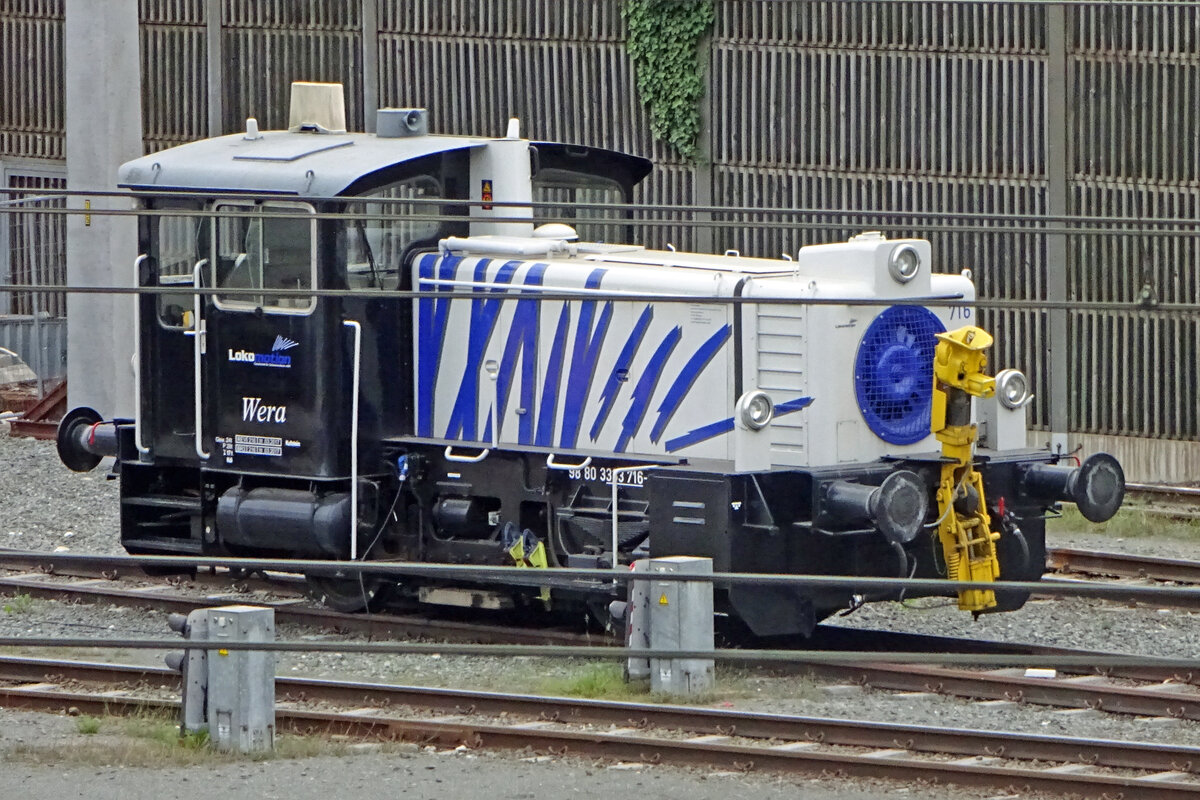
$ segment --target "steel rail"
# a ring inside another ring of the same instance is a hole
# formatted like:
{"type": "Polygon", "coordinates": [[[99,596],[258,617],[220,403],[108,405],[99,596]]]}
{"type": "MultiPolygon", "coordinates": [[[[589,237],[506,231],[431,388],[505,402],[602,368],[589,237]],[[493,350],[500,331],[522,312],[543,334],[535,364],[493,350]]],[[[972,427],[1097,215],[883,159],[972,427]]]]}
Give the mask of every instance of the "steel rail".
{"type": "Polygon", "coordinates": [[[1094,709],[1115,713],[1200,720],[1200,694],[1188,687],[1168,681],[1151,687],[1119,685],[1100,675],[1092,675],[1048,678],[1026,677],[1024,668],[979,671],[915,664],[888,664],[884,663],[840,664],[812,663],[807,668],[814,674],[853,682],[870,688],[930,693],[976,699],[1006,700],[1014,702],[1069,708],[1094,709]]]}
{"type": "Polygon", "coordinates": [[[1151,515],[1188,520],[1200,520],[1200,488],[1193,486],[1181,486],[1158,484],[1126,483],[1126,507],[1151,515]],[[1129,504],[1128,500],[1137,500],[1137,504],[1129,504]]]}
{"type": "MultiPolygon", "coordinates": [[[[818,625],[812,637],[803,646],[824,650],[844,650],[860,653],[865,658],[886,660],[892,652],[929,652],[973,654],[991,654],[1004,653],[1038,657],[1050,659],[1070,655],[1100,658],[1108,654],[1102,652],[1027,643],[972,639],[874,629],[845,628],[827,624],[818,625]]],[[[1116,667],[1103,670],[1103,677],[1151,683],[1183,683],[1200,685],[1200,661],[1191,669],[1155,666],[1151,658],[1146,663],[1133,667],[1116,667]]],[[[1096,668],[1091,665],[1079,668],[1060,667],[1060,671],[1071,674],[1098,675],[1096,668]]]]}
{"type": "MultiPolygon", "coordinates": [[[[787,739],[866,747],[893,747],[902,742],[907,750],[980,756],[999,755],[1014,759],[1077,760],[1113,767],[1200,772],[1200,748],[1165,744],[1134,744],[1091,739],[946,728],[671,705],[611,701],[278,676],[275,681],[277,699],[286,703],[315,701],[384,708],[404,706],[457,714],[512,714],[576,724],[633,726],[640,729],[650,726],[695,734],[733,736],[758,739],[787,739]]],[[[123,684],[179,690],[180,674],[163,667],[155,667],[0,656],[0,680],[36,684],[65,680],[106,684],[123,684]]]]}
{"type": "MultiPolygon", "coordinates": [[[[620,643],[613,637],[593,636],[552,629],[512,627],[501,624],[473,623],[420,616],[388,614],[349,614],[298,604],[293,600],[254,602],[274,609],[278,621],[338,631],[447,641],[503,644],[598,645],[616,646],[620,643]]],[[[798,648],[861,653],[875,651],[884,659],[888,649],[911,652],[958,653],[964,656],[996,654],[1025,655],[1041,662],[1081,657],[1086,666],[1071,671],[1092,674],[1092,666],[1109,653],[1017,643],[996,642],[900,634],[886,631],[863,631],[821,625],[815,639],[796,643],[798,648]]],[[[245,599],[236,593],[184,597],[160,594],[167,586],[151,586],[144,589],[115,589],[100,581],[62,583],[41,581],[34,577],[0,577],[0,589],[53,600],[69,593],[72,600],[181,613],[218,602],[245,599]]],[[[1108,676],[1132,680],[1187,683],[1200,680],[1200,670],[1165,666],[1157,667],[1149,660],[1139,666],[1110,668],[1108,676]]],[[[802,670],[811,662],[794,663],[793,667],[802,670]]]]}
{"type": "Polygon", "coordinates": [[[1196,498],[1200,503],[1200,487],[1163,484],[1130,483],[1126,482],[1126,491],[1157,495],[1167,495],[1196,498]]]}
{"type": "MultiPolygon", "coordinates": [[[[547,645],[601,645],[607,640],[550,628],[516,628],[500,625],[435,619],[421,616],[389,614],[349,614],[314,606],[298,605],[299,599],[291,598],[274,601],[255,598],[254,604],[274,609],[276,621],[346,632],[480,643],[547,645]]],[[[103,578],[62,583],[42,580],[32,576],[0,577],[0,593],[23,594],[44,599],[61,599],[65,593],[76,601],[179,613],[187,613],[195,609],[216,604],[246,601],[244,595],[235,591],[197,596],[180,596],[161,593],[174,588],[168,585],[153,585],[138,589],[114,589],[103,578]]]]}
{"type": "Polygon", "coordinates": [[[1047,566],[1062,572],[1072,572],[1103,576],[1129,577],[1200,585],[1200,562],[1190,560],[1138,555],[1070,548],[1047,548],[1047,566]]]}
{"type": "MultiPolygon", "coordinates": [[[[583,210],[640,215],[669,214],[662,220],[652,217],[648,220],[683,225],[707,225],[709,220],[677,219],[675,215],[717,214],[740,217],[751,215],[782,218],[786,221],[801,217],[822,217],[821,225],[852,225],[847,220],[861,221],[864,225],[880,219],[904,220],[910,225],[919,225],[928,220],[955,220],[1005,224],[995,230],[1006,232],[1042,232],[1044,227],[1023,228],[1014,226],[1055,224],[1090,226],[1087,230],[1107,231],[1109,226],[1127,234],[1129,226],[1163,226],[1183,228],[1179,233],[1185,234],[1200,225],[1196,219],[1184,217],[1057,214],[1029,212],[995,212],[899,209],[836,209],[811,207],[743,206],[654,203],[612,203],[539,200],[507,201],[488,201],[459,198],[414,198],[369,198],[371,205],[398,205],[436,208],[446,206],[554,210],[583,210]]],[[[76,189],[0,187],[0,196],[33,194],[37,196],[0,202],[0,208],[17,203],[75,198],[158,199],[174,200],[185,199],[212,200],[212,191],[154,191],[142,189],[81,191],[76,189]]],[[[133,209],[103,209],[106,213],[204,217],[225,216],[260,216],[261,212],[214,211],[206,208],[188,209],[171,208],[133,209]]],[[[364,203],[363,196],[319,197],[285,194],[292,201],[346,205],[364,203]]],[[[1084,0],[1094,5],[1147,5],[1147,0],[1084,0]]],[[[276,192],[243,192],[238,196],[247,199],[279,199],[283,194],[276,192]]],[[[413,215],[400,212],[388,214],[356,213],[353,218],[406,218],[413,215]]],[[[587,220],[591,222],[620,225],[626,221],[623,217],[587,220]]],[[[450,219],[467,219],[463,214],[439,213],[426,216],[450,219]]],[[[99,213],[97,209],[68,209],[59,205],[59,210],[70,210],[76,213],[99,213]]],[[[1178,0],[1181,6],[1194,6],[1194,0],[1178,0]]],[[[1030,4],[1047,5],[1046,0],[1028,0],[1030,4]]],[[[274,213],[278,217],[296,217],[300,214],[274,213]]],[[[987,0],[968,0],[981,4],[987,0]]],[[[514,218],[527,221],[528,217],[514,218]]]]}
{"type": "MultiPolygon", "coordinates": [[[[72,601],[181,613],[217,603],[246,600],[240,587],[292,592],[296,596],[274,600],[254,597],[254,603],[275,609],[279,621],[337,631],[466,642],[507,644],[618,645],[613,636],[585,634],[541,626],[535,628],[515,627],[504,621],[495,623],[440,619],[435,616],[389,613],[349,614],[301,604],[300,580],[276,575],[264,580],[236,577],[228,573],[199,573],[190,579],[207,586],[236,582],[229,592],[181,595],[163,593],[181,586],[170,581],[127,590],[111,586],[120,574],[83,559],[66,565],[44,564],[44,572],[0,576],[0,594],[22,594],[54,601],[68,595],[72,601]],[[84,580],[51,580],[78,576],[84,580]]],[[[799,649],[834,650],[885,653],[889,651],[976,654],[1018,654],[1052,659],[1065,656],[1102,658],[1110,653],[1013,642],[1003,642],[821,625],[809,639],[790,642],[799,649]]],[[[1152,660],[1138,668],[1110,668],[1110,676],[1145,681],[1196,681],[1200,676],[1195,670],[1153,666],[1152,660]]],[[[128,575],[145,578],[139,571],[128,575]]],[[[0,549],[0,568],[5,553],[0,549]]],[[[735,638],[733,644],[745,643],[735,638]]]]}
{"type": "MultiPolygon", "coordinates": [[[[445,640],[502,643],[600,645],[618,646],[619,642],[612,636],[580,634],[543,627],[530,629],[502,624],[466,622],[392,613],[350,614],[297,604],[295,600],[259,601],[254,602],[274,608],[280,621],[337,631],[445,640]]],[[[793,641],[797,648],[827,651],[852,651],[858,653],[919,652],[976,654],[1011,654],[1053,658],[1068,656],[1103,657],[1109,653],[1038,645],[820,625],[811,637],[793,641]]],[[[0,591],[21,592],[42,598],[57,599],[66,592],[74,600],[153,610],[185,612],[228,599],[243,600],[238,592],[184,597],[157,594],[158,585],[135,591],[110,588],[100,581],[62,583],[41,581],[38,576],[0,576],[0,591]]],[[[1136,667],[1116,667],[1105,671],[1108,677],[1150,682],[1200,682],[1200,670],[1159,667],[1149,663],[1136,667]]],[[[115,574],[80,563],[71,567],[67,574],[82,577],[100,575],[111,582],[115,574]]],[[[227,574],[200,574],[195,578],[206,584],[238,580],[227,574]]],[[[247,578],[246,583],[277,591],[279,586],[271,580],[256,582],[247,578]]],[[[1090,666],[1076,672],[1094,674],[1090,666]]]]}
{"type": "MultiPolygon", "coordinates": [[[[604,589],[614,581],[627,582],[639,580],[666,582],[694,580],[694,576],[676,573],[658,573],[570,568],[523,568],[452,565],[423,562],[375,561],[345,561],[188,556],[104,555],[10,551],[0,554],[0,566],[21,565],[34,568],[79,562],[110,568],[149,567],[188,570],[222,567],[261,572],[271,571],[326,575],[353,575],[364,573],[402,577],[440,578],[481,584],[498,583],[508,586],[604,589]]],[[[730,572],[712,574],[712,582],[719,587],[742,585],[858,590],[867,593],[908,591],[952,595],[963,589],[985,589],[997,592],[1028,593],[1050,596],[1075,596],[1101,599],[1161,603],[1177,599],[1200,600],[1200,587],[1140,586],[1097,582],[1079,583],[1044,583],[1036,581],[958,581],[920,578],[916,579],[839,575],[785,574],[730,572]]]]}
{"type": "MultiPolygon", "coordinates": [[[[1193,781],[1189,772],[1200,751],[1184,747],[1167,756],[1166,769],[1137,776],[1091,772],[1095,765],[1087,747],[1066,766],[1040,769],[1003,763],[999,754],[938,762],[915,752],[924,742],[902,740],[888,730],[888,744],[867,754],[836,752],[797,729],[798,738],[776,744],[742,744],[737,737],[748,739],[734,725],[724,733],[703,734],[686,739],[652,737],[635,727],[604,731],[563,729],[567,724],[552,720],[503,724],[476,721],[463,714],[431,719],[391,716],[374,707],[350,711],[318,711],[276,707],[276,729],[308,734],[320,731],[374,738],[414,740],[450,746],[502,749],[533,749],[538,752],[660,763],[718,766],[745,771],[760,770],[822,775],[832,771],[849,776],[895,779],[910,782],[923,780],[982,786],[1020,786],[1030,790],[1079,793],[1089,797],[1105,797],[1132,791],[1141,798],[1195,798],[1200,795],[1200,784],[1193,781]]],[[[23,687],[0,688],[0,702],[10,707],[58,710],[68,706],[91,713],[140,713],[178,709],[179,702],[55,690],[42,683],[23,687]]],[[[1129,762],[1146,753],[1142,744],[1109,743],[1132,750],[1111,757],[1129,762]]],[[[948,733],[942,729],[920,731],[936,736],[948,733]]],[[[1143,761],[1139,769],[1157,770],[1143,761]]],[[[1040,758],[1049,758],[1049,742],[1040,758]]]]}
{"type": "MultiPolygon", "coordinates": [[[[924,236],[934,233],[1093,237],[1140,236],[1150,238],[1177,238],[1194,235],[1200,223],[1187,219],[1156,221],[1125,218],[1097,228],[1097,223],[1071,218],[992,219],[981,223],[923,221],[921,217],[901,219],[898,212],[867,212],[857,221],[849,220],[843,211],[804,211],[795,213],[773,209],[748,208],[741,210],[667,207],[643,209],[612,205],[589,207],[595,210],[620,212],[620,216],[582,220],[590,224],[616,227],[641,228],[722,229],[741,230],[751,223],[756,229],[792,232],[799,230],[859,229],[907,233],[915,231],[924,236]],[[708,218],[694,219],[703,213],[708,218]]],[[[0,204],[0,215],[36,213],[48,217],[147,217],[232,218],[269,216],[280,219],[392,221],[417,222],[472,221],[468,214],[407,211],[382,213],[331,211],[262,214],[254,211],[217,211],[209,209],[81,208],[61,206],[16,207],[0,204]]],[[[504,204],[514,208],[514,214],[489,218],[496,223],[520,223],[541,222],[518,210],[531,208],[547,211],[588,208],[555,202],[521,202],[504,204]]],[[[287,201],[325,204],[342,198],[308,198],[287,194],[287,201]]],[[[434,205],[478,205],[480,201],[436,200],[434,205]]],[[[387,203],[387,199],[371,199],[370,203],[387,203]]],[[[936,212],[924,213],[924,218],[937,217],[936,212]]],[[[238,197],[249,200],[257,195],[247,194],[238,197]]],[[[281,195],[266,195],[266,199],[280,199],[281,195]]],[[[362,198],[347,198],[351,202],[362,202],[362,198]]],[[[414,199],[397,201],[412,205],[414,199]]],[[[746,258],[765,257],[747,254],[746,258]]]]}
{"type": "MultiPolygon", "coordinates": [[[[239,642],[222,639],[190,639],[185,647],[197,650],[253,651],[382,655],[442,655],[475,657],[568,658],[618,661],[628,657],[626,650],[609,646],[530,645],[388,641],[313,641],[279,640],[271,642],[239,642]]],[[[1060,669],[1092,669],[1131,668],[1149,665],[1157,668],[1194,671],[1200,662],[1194,657],[1166,658],[1124,654],[1096,654],[1084,652],[1077,655],[1045,656],[982,653],[967,656],[960,653],[895,653],[888,658],[892,665],[941,665],[965,662],[994,669],[1045,667],[1060,669]]],[[[861,669],[864,661],[861,652],[766,649],[713,649],[695,650],[649,649],[636,651],[639,657],[653,659],[700,659],[744,664],[843,665],[852,670],[861,669]]],[[[185,646],[178,638],[106,638],[50,636],[0,636],[0,648],[96,649],[171,651],[185,646]]]]}
{"type": "MultiPolygon", "coordinates": [[[[1200,314],[1200,303],[1178,302],[1094,301],[987,298],[977,297],[968,302],[958,295],[949,296],[892,298],[882,301],[878,298],[778,297],[656,294],[649,292],[627,292],[599,290],[540,289],[523,284],[504,288],[505,292],[538,302],[570,302],[585,299],[600,301],[637,301],[652,297],[655,303],[724,306],[826,306],[875,307],[906,305],[942,308],[968,304],[975,309],[1004,311],[1049,310],[1072,310],[1160,316],[1200,314]]],[[[0,292],[19,294],[37,293],[91,295],[190,295],[232,297],[255,297],[263,294],[262,290],[232,287],[154,286],[117,285],[96,286],[0,283],[0,292]]],[[[454,299],[478,299],[478,295],[462,290],[433,291],[425,290],[371,289],[367,295],[364,290],[319,288],[295,289],[270,289],[268,295],[279,298],[346,298],[382,300],[454,299]]]]}

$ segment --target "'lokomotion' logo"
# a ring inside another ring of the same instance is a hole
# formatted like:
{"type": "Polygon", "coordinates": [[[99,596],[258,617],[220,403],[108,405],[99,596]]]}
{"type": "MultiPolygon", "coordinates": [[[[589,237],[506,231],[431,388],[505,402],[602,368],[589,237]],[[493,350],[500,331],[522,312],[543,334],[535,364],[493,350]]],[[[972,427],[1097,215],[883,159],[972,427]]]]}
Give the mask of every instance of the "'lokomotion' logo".
{"type": "Polygon", "coordinates": [[[282,336],[277,335],[269,353],[259,353],[243,350],[228,349],[227,359],[231,362],[238,362],[267,367],[290,368],[291,364],[291,356],[282,355],[283,352],[298,346],[298,342],[282,336]]]}

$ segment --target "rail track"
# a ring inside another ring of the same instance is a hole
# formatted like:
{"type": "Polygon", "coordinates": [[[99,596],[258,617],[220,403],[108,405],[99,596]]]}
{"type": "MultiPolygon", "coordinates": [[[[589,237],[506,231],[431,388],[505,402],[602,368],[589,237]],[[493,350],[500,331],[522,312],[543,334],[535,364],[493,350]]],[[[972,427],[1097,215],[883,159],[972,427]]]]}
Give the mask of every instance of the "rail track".
{"type": "Polygon", "coordinates": [[[1047,548],[1047,565],[1057,572],[1101,576],[1135,578],[1185,584],[1200,584],[1200,562],[1185,560],[1068,548],[1047,548]]]}
{"type": "MultiPolygon", "coordinates": [[[[61,600],[68,596],[73,602],[101,603],[128,608],[183,613],[202,607],[226,603],[251,603],[274,608],[277,622],[293,623],[332,631],[382,637],[416,638],[479,643],[592,645],[606,641],[605,637],[590,636],[552,627],[518,627],[511,624],[466,621],[426,613],[348,614],[321,607],[307,597],[304,581],[293,576],[270,573],[265,577],[236,574],[226,570],[203,571],[186,580],[149,578],[138,571],[122,574],[103,567],[92,568],[75,562],[68,568],[54,565],[53,557],[48,555],[46,568],[36,571],[0,573],[0,594],[26,594],[32,597],[61,600]],[[135,586],[123,588],[127,581],[135,586]]],[[[4,561],[0,550],[0,570],[4,561]]]]}
{"type": "MultiPolygon", "coordinates": [[[[726,769],[851,776],[940,782],[1099,797],[1200,798],[1200,749],[1182,746],[953,729],[676,706],[627,703],[279,677],[277,681],[277,729],[303,733],[328,732],[377,739],[404,739],[450,747],[530,749],[537,753],[582,756],[648,763],[697,764],[726,769]]],[[[85,713],[115,714],[173,710],[178,704],[152,694],[178,690],[180,676],[166,669],[0,656],[0,702],[8,707],[58,711],[71,707],[85,713]]]]}
{"type": "MultiPolygon", "coordinates": [[[[1022,668],[983,670],[954,667],[887,663],[887,652],[963,653],[966,663],[976,654],[1011,654],[1037,661],[1064,656],[1103,656],[1108,654],[1052,647],[925,636],[821,626],[813,639],[792,644],[810,650],[847,651],[863,655],[852,663],[806,662],[801,654],[776,668],[811,674],[829,681],[853,684],[877,690],[924,693],[996,701],[1098,710],[1135,715],[1200,720],[1200,662],[1196,671],[1147,665],[1114,669],[1101,676],[1090,670],[1059,670],[1051,677],[1032,677],[1022,668]]],[[[612,637],[544,627],[516,626],[508,622],[468,622],[418,614],[342,614],[304,602],[296,581],[254,580],[228,574],[200,574],[197,586],[226,590],[213,593],[184,592],[192,588],[138,576],[136,588],[121,588],[113,577],[93,578],[75,565],[71,569],[85,575],[71,576],[24,573],[0,577],[0,592],[56,599],[68,596],[75,601],[184,613],[199,607],[247,600],[246,591],[254,591],[253,603],[274,607],[277,620],[324,630],[362,634],[375,638],[427,639],[436,641],[505,644],[594,646],[618,644],[612,637]]]]}
{"type": "Polygon", "coordinates": [[[1150,514],[1181,519],[1200,520],[1200,487],[1157,484],[1126,483],[1126,497],[1134,501],[1138,509],[1150,514]]]}

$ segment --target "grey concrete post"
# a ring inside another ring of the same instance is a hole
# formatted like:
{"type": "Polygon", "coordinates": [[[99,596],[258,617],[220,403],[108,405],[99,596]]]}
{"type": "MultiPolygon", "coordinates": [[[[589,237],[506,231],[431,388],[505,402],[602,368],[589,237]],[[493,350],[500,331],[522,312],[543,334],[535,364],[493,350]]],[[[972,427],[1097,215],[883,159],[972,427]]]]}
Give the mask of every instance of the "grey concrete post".
{"type": "MultiPolygon", "coordinates": [[[[1067,86],[1066,18],[1062,3],[1050,3],[1046,9],[1048,54],[1046,69],[1046,116],[1045,123],[1047,190],[1047,213],[1053,217],[1069,214],[1069,190],[1068,103],[1071,96],[1067,86]]],[[[1069,366],[1068,315],[1066,309],[1053,309],[1048,312],[1047,349],[1049,360],[1049,384],[1046,397],[1052,448],[1067,450],[1066,438],[1069,425],[1069,366]]],[[[1046,262],[1046,300],[1053,302],[1065,302],[1068,298],[1067,269],[1068,250],[1066,233],[1047,233],[1046,262]]]]}
{"type": "MultiPolygon", "coordinates": [[[[692,169],[694,184],[694,203],[698,206],[713,206],[714,181],[712,120],[712,108],[714,101],[712,65],[713,59],[713,42],[710,34],[698,46],[704,78],[705,92],[700,104],[700,126],[697,144],[698,157],[692,169]]],[[[712,214],[706,211],[696,213],[694,220],[702,226],[694,229],[695,251],[702,253],[712,253],[714,248],[714,230],[711,226],[712,214]]]]}
{"type": "Polygon", "coordinates": [[[208,76],[207,97],[208,127],[208,137],[216,137],[223,135],[224,131],[223,108],[224,72],[222,29],[222,0],[207,0],[206,9],[207,72],[208,76]]]}
{"type": "Polygon", "coordinates": [[[362,96],[364,123],[363,131],[370,133],[376,132],[376,112],[379,106],[378,71],[378,49],[379,43],[378,4],[377,0],[361,0],[362,36],[362,96]]]}
{"type": "MultiPolygon", "coordinates": [[[[67,0],[65,28],[67,184],[73,192],[116,190],[116,172],[121,163],[143,155],[137,0],[110,0],[101,4],[90,0],[67,0]]],[[[132,415],[134,383],[131,362],[134,346],[134,295],[67,295],[69,406],[90,406],[106,418],[132,415]]],[[[67,283],[73,286],[137,285],[133,266],[137,252],[135,220],[131,217],[69,215],[67,219],[67,283]]],[[[90,199],[90,209],[131,208],[131,200],[118,198],[90,199]]],[[[67,207],[80,210],[87,208],[83,199],[69,198],[67,207]]]]}

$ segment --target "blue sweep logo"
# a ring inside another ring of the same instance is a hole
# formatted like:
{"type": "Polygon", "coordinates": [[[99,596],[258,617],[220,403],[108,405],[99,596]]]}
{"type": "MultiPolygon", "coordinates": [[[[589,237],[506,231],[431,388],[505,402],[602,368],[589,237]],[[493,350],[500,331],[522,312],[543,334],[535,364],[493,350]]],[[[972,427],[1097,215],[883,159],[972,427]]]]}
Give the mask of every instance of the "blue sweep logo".
{"type": "Polygon", "coordinates": [[[227,354],[228,361],[233,362],[247,363],[257,366],[284,368],[291,368],[291,357],[281,353],[298,346],[298,342],[282,336],[277,335],[269,353],[259,353],[243,350],[228,349],[227,354]]]}

